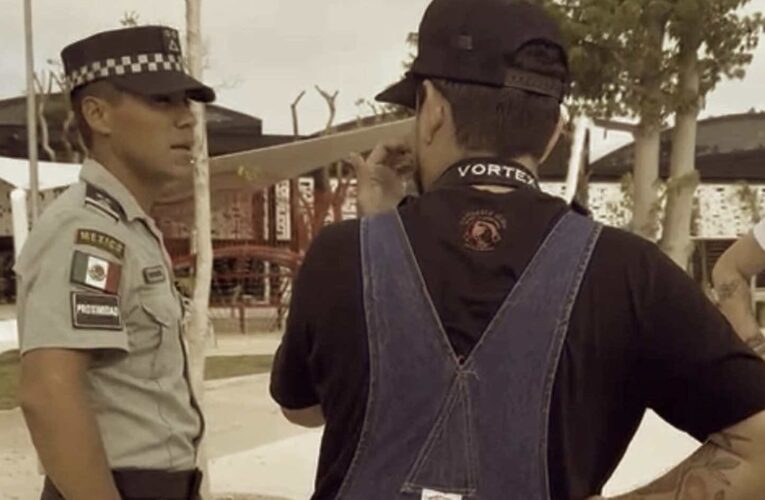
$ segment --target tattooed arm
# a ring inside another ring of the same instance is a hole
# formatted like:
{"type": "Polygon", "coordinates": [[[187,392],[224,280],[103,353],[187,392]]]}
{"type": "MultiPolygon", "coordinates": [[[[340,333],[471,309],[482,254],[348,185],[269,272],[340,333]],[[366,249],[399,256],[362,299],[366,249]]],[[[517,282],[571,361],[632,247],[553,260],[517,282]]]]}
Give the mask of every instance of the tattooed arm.
{"type": "Polygon", "coordinates": [[[712,276],[720,308],[740,337],[761,356],[765,356],[765,338],[762,334],[758,323],[753,313],[749,283],[751,278],[765,269],[765,251],[750,232],[734,243],[720,258],[714,268],[712,276]]]}
{"type": "Polygon", "coordinates": [[[611,497],[610,500],[753,500],[765,498],[765,417],[764,411],[717,434],[711,436],[699,450],[669,473],[645,487],[618,497],[611,497]]]}

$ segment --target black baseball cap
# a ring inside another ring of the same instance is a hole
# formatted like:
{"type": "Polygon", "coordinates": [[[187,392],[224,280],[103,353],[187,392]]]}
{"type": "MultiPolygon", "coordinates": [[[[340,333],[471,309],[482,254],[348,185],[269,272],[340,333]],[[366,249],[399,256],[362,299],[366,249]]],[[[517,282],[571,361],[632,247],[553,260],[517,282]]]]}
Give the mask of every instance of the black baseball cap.
{"type": "Polygon", "coordinates": [[[102,32],[76,42],[64,48],[61,54],[66,76],[73,91],[85,85],[100,80],[108,80],[120,88],[139,95],[152,96],[168,95],[183,92],[192,100],[208,103],[215,100],[214,90],[193,78],[186,72],[178,30],[163,26],[141,26],[102,32]]]}
{"type": "Polygon", "coordinates": [[[377,101],[397,104],[414,109],[418,81],[428,78],[438,78],[468,83],[500,87],[510,87],[555,98],[562,102],[567,90],[566,82],[553,78],[508,66],[507,57],[512,55],[529,42],[540,41],[559,47],[565,56],[566,51],[561,32],[557,23],[542,7],[522,1],[502,0],[433,0],[426,10],[420,25],[418,35],[418,54],[405,78],[376,96],[377,101]]]}

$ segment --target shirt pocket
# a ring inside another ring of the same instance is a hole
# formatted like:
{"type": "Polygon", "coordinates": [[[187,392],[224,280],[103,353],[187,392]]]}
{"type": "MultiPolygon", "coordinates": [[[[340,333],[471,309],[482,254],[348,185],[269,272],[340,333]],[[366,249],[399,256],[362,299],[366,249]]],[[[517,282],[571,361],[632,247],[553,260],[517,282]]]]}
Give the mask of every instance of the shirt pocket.
{"type": "Polygon", "coordinates": [[[168,375],[173,363],[172,347],[178,342],[178,320],[180,312],[173,296],[167,291],[153,291],[139,293],[139,308],[135,315],[134,331],[131,336],[131,353],[134,358],[134,366],[142,378],[157,379],[168,375]]]}

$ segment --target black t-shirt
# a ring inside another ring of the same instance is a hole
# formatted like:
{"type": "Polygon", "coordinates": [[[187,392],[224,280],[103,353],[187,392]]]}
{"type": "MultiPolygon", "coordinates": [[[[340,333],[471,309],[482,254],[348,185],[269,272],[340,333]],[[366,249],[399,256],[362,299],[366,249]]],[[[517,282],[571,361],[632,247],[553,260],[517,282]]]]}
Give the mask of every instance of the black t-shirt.
{"type": "MultiPolygon", "coordinates": [[[[652,243],[626,232],[606,227],[600,235],[574,307],[554,387],[549,434],[548,456],[553,500],[568,500],[598,493],[620,461],[647,408],[651,408],[666,420],[700,440],[765,409],[765,364],[737,338],[726,321],[697,285],[652,243]]],[[[295,283],[287,330],[276,358],[271,385],[272,396],[284,407],[296,410],[321,403],[327,422],[322,443],[314,500],[329,500],[335,497],[354,455],[364,419],[369,377],[368,345],[364,315],[358,220],[327,226],[314,241],[295,283]]],[[[435,190],[402,205],[399,210],[432,299],[457,354],[468,354],[548,232],[568,207],[561,200],[528,188],[502,194],[458,187],[435,190]],[[465,230],[476,213],[506,221],[506,227],[483,243],[471,240],[465,230]]]]}

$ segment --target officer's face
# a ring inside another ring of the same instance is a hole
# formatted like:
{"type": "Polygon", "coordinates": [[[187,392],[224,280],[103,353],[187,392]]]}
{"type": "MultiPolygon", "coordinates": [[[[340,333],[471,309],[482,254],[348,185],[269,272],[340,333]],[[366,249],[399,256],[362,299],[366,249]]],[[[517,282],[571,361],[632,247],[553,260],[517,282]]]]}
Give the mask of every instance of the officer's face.
{"type": "Polygon", "coordinates": [[[155,97],[147,97],[126,93],[112,111],[112,127],[110,139],[113,151],[135,175],[148,184],[155,183],[165,183],[191,175],[192,168],[195,119],[190,109],[190,103],[184,93],[155,97]]]}

